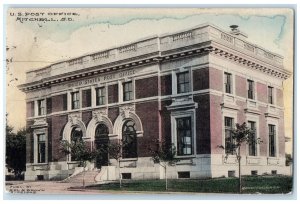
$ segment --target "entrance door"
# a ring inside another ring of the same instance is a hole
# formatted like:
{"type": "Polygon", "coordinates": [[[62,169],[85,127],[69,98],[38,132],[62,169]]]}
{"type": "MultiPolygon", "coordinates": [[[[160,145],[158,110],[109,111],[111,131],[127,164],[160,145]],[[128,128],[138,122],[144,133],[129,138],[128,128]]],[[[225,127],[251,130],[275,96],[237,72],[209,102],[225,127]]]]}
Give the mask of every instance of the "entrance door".
{"type": "Polygon", "coordinates": [[[96,167],[100,169],[103,166],[108,166],[109,160],[108,156],[109,157],[107,149],[108,149],[109,140],[108,133],[109,133],[108,130],[107,126],[103,124],[99,124],[96,129],[95,134],[95,147],[98,151],[99,149],[101,154],[97,155],[96,162],[96,167]]]}

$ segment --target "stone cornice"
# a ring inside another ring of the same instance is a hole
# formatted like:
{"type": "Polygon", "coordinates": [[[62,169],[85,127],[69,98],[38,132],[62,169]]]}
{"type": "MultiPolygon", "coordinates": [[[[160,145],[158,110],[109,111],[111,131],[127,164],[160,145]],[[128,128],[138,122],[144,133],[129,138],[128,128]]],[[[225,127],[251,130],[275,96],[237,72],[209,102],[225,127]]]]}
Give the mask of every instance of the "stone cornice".
{"type": "Polygon", "coordinates": [[[246,42],[245,40],[224,31],[213,25],[205,24],[192,29],[172,34],[167,34],[160,37],[155,36],[114,48],[56,63],[44,68],[27,72],[27,83],[20,85],[19,89],[25,92],[46,88],[56,84],[88,77],[95,75],[100,75],[130,68],[134,68],[159,62],[164,62],[197,55],[201,55],[210,53],[246,67],[260,71],[278,78],[285,79],[289,77],[291,73],[283,68],[283,57],[274,53],[268,51],[256,45],[246,42]]]}
{"type": "Polygon", "coordinates": [[[210,51],[212,54],[223,58],[239,64],[239,65],[248,67],[248,68],[257,70],[262,72],[263,73],[267,74],[283,79],[287,79],[291,74],[292,73],[287,70],[283,69],[283,66],[277,66],[273,63],[270,61],[263,61],[253,57],[253,55],[249,55],[230,49],[222,47],[215,43],[213,43],[212,48],[210,51]]]}

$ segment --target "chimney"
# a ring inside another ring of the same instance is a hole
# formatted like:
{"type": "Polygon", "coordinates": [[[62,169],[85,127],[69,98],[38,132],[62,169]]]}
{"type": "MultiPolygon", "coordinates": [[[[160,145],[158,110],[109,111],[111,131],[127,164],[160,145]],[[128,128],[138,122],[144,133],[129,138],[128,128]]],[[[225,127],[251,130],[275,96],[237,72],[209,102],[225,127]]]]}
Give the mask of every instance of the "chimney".
{"type": "Polygon", "coordinates": [[[245,39],[249,36],[248,35],[242,32],[237,28],[240,26],[236,25],[230,25],[229,28],[230,26],[231,30],[230,34],[235,35],[243,39],[245,39]]]}

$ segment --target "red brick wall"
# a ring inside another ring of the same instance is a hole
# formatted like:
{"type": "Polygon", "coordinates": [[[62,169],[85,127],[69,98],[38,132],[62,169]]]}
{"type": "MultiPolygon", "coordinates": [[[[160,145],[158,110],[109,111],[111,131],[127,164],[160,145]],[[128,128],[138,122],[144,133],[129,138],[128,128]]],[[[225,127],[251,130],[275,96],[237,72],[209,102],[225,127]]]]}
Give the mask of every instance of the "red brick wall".
{"type": "Polygon", "coordinates": [[[170,74],[171,75],[167,75],[161,76],[161,94],[162,96],[167,95],[171,95],[172,93],[172,75],[170,74]]]}
{"type": "Polygon", "coordinates": [[[204,89],[208,89],[209,87],[209,68],[201,68],[203,69],[194,70],[193,73],[193,90],[195,91],[204,89]]]}
{"type": "Polygon", "coordinates": [[[34,161],[33,147],[34,143],[33,136],[33,129],[30,128],[31,124],[32,126],[34,122],[33,120],[31,121],[27,121],[26,123],[26,127],[29,131],[29,132],[26,136],[26,163],[33,163],[34,161]]]}
{"type": "MultiPolygon", "coordinates": [[[[261,138],[262,142],[263,143],[259,144],[260,150],[260,155],[263,156],[268,156],[268,124],[266,123],[266,119],[264,114],[261,114],[259,117],[259,137],[261,138]]],[[[266,108],[264,107],[259,107],[259,111],[260,109],[261,113],[265,113],[266,112],[266,108]]]]}
{"type": "Polygon", "coordinates": [[[170,105],[172,101],[170,100],[164,100],[166,101],[162,101],[161,104],[162,110],[160,111],[161,119],[161,125],[162,139],[166,141],[166,142],[170,144],[171,142],[171,120],[170,111],[166,110],[168,109],[165,107],[170,105]]]}
{"type": "Polygon", "coordinates": [[[137,151],[139,157],[144,157],[151,156],[148,150],[150,146],[155,147],[153,141],[154,140],[159,138],[159,131],[158,116],[159,118],[158,111],[158,103],[156,100],[155,102],[151,102],[141,103],[136,104],[136,114],[140,117],[143,127],[143,137],[138,137],[137,140],[138,147],[137,151]]]}
{"type": "Polygon", "coordinates": [[[85,125],[87,127],[89,122],[92,118],[92,111],[84,111],[86,112],[82,112],[82,121],[85,125]]]}
{"type": "Polygon", "coordinates": [[[109,108],[108,111],[108,116],[112,123],[114,124],[115,121],[119,114],[119,108],[117,107],[112,107],[114,108],[109,108]]]}
{"type": "Polygon", "coordinates": [[[67,98],[67,94],[63,94],[61,95],[57,95],[52,97],[52,112],[55,112],[62,111],[66,110],[65,103],[67,102],[65,101],[67,98]]]}
{"type": "Polygon", "coordinates": [[[235,76],[235,81],[236,95],[242,97],[246,98],[247,96],[247,80],[244,78],[240,76],[235,75],[237,76],[235,76]]]}
{"type": "Polygon", "coordinates": [[[278,152],[280,157],[284,157],[285,155],[285,137],[284,120],[284,112],[282,111],[280,111],[280,117],[278,127],[279,125],[278,130],[278,136],[277,134],[278,142],[279,150],[278,152]]]}
{"type": "MultiPolygon", "coordinates": [[[[244,111],[246,107],[246,103],[241,101],[237,101],[236,103],[238,107],[240,107],[238,111],[237,112],[237,121],[234,121],[234,123],[237,123],[241,124],[245,122],[247,123],[246,118],[245,112],[244,111]]],[[[241,155],[245,155],[246,153],[246,145],[245,143],[241,145],[241,155]]],[[[234,125],[235,128],[235,124],[234,125]]]]}
{"type": "Polygon", "coordinates": [[[268,102],[267,97],[268,97],[267,94],[267,85],[263,84],[259,82],[257,82],[256,87],[257,85],[256,89],[257,87],[257,100],[262,102],[266,103],[268,102]]]}
{"type": "MultiPolygon", "coordinates": [[[[221,153],[224,151],[217,146],[219,146],[223,144],[222,137],[223,132],[222,131],[222,125],[223,127],[222,120],[222,112],[220,104],[222,103],[222,97],[220,96],[210,95],[210,105],[211,107],[209,111],[210,115],[210,123],[211,145],[211,152],[212,154],[221,153]]],[[[201,113],[200,111],[200,116],[198,117],[201,117],[201,113]]],[[[201,104],[198,105],[201,106],[201,104]]]]}
{"type": "Polygon", "coordinates": [[[156,76],[152,77],[136,80],[135,83],[136,99],[151,97],[159,95],[158,94],[158,78],[159,77],[156,76]]]}
{"type": "Polygon", "coordinates": [[[115,85],[109,85],[108,88],[108,103],[117,103],[118,101],[118,84],[113,84],[115,85]]]}
{"type": "Polygon", "coordinates": [[[47,114],[51,114],[52,112],[52,98],[47,98],[46,101],[47,110],[47,114]]]}
{"type": "Polygon", "coordinates": [[[57,161],[64,161],[66,160],[66,156],[60,151],[60,146],[62,138],[63,132],[65,126],[68,121],[68,119],[67,115],[61,115],[59,116],[52,116],[52,155],[52,159],[54,162],[57,161]]]}
{"type": "Polygon", "coordinates": [[[29,117],[33,117],[34,115],[34,101],[30,101],[32,102],[27,102],[26,105],[26,117],[28,118],[29,117]]]}
{"type": "Polygon", "coordinates": [[[283,106],[284,105],[283,100],[283,91],[279,89],[276,89],[276,98],[277,96],[276,104],[279,106],[283,106]]]}
{"type": "Polygon", "coordinates": [[[52,135],[52,118],[50,117],[51,118],[47,118],[48,130],[48,162],[52,162],[52,138],[53,138],[52,135]]]}
{"type": "Polygon", "coordinates": [[[210,143],[211,145],[210,136],[210,96],[208,94],[204,95],[194,96],[194,101],[198,103],[198,107],[196,110],[196,145],[197,143],[196,150],[197,154],[210,154],[211,152],[211,148],[210,143]]]}
{"type": "Polygon", "coordinates": [[[223,91],[223,72],[217,69],[210,67],[209,70],[209,85],[210,89],[218,90],[219,91],[223,91]]]}
{"type": "Polygon", "coordinates": [[[91,107],[91,89],[87,89],[89,90],[83,90],[82,93],[82,105],[83,109],[85,107],[91,107]]]}

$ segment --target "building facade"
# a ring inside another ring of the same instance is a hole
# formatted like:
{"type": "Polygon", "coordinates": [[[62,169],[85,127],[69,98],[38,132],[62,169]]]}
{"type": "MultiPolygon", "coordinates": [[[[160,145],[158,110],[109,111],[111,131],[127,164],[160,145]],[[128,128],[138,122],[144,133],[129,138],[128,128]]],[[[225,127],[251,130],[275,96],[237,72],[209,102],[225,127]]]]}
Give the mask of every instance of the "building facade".
{"type": "MultiPolygon", "coordinates": [[[[116,140],[127,141],[123,148],[120,163],[120,172],[124,178],[141,179],[155,179],[164,178],[164,172],[158,164],[154,164],[148,149],[154,145],[153,140],[163,140],[171,142],[176,146],[177,156],[180,160],[176,165],[167,169],[169,178],[191,178],[233,176],[238,173],[238,165],[235,157],[228,147],[232,139],[231,129],[238,123],[246,122],[255,132],[255,137],[260,138],[263,142],[259,144],[254,143],[242,145],[242,175],[265,174],[285,174],[285,149],[283,91],[283,82],[291,74],[283,68],[283,57],[246,41],[247,35],[241,32],[235,26],[230,32],[224,31],[211,24],[205,24],[197,27],[171,34],[147,38],[125,45],[53,64],[38,70],[27,72],[26,83],[18,87],[26,93],[27,123],[30,132],[27,136],[27,158],[25,180],[48,179],[63,179],[74,173],[77,163],[60,151],[60,143],[64,140],[71,141],[76,137],[81,137],[92,149],[116,140]]],[[[102,165],[101,171],[110,171],[110,179],[117,179],[119,175],[116,160],[104,155],[104,159],[90,164],[89,168],[98,168],[102,165]]]]}

